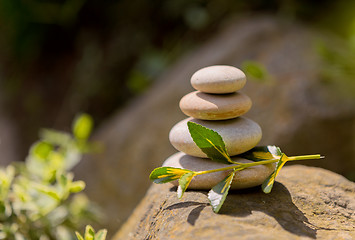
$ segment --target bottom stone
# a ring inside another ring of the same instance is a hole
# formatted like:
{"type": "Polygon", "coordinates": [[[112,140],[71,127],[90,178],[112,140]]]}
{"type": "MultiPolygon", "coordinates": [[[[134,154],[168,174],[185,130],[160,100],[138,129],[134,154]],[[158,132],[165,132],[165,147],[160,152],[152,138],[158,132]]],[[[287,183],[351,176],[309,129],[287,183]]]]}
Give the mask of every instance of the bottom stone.
{"type": "MultiPolygon", "coordinates": [[[[179,152],[169,157],[163,164],[164,167],[171,167],[187,169],[195,171],[202,171],[215,169],[227,167],[232,165],[215,162],[209,159],[205,158],[200,158],[191,156],[181,152],[179,152]]],[[[272,173],[275,168],[275,164],[269,164],[265,165],[260,165],[251,167],[243,170],[236,173],[231,186],[231,189],[240,189],[254,187],[262,184],[267,177],[272,173]]],[[[189,185],[188,189],[205,189],[209,190],[225,178],[231,171],[222,171],[218,172],[195,176],[189,185]]],[[[244,163],[252,162],[252,161],[245,159],[237,157],[232,157],[233,161],[244,163]]],[[[176,186],[178,185],[178,180],[171,183],[176,186]]]]}

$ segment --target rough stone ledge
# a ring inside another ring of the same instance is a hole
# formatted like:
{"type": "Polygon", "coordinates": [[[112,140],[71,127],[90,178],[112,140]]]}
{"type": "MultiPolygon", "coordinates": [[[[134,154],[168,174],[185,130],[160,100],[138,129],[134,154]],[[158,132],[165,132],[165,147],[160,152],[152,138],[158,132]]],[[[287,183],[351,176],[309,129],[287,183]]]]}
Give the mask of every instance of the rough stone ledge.
{"type": "Polygon", "coordinates": [[[283,168],[270,194],[263,194],[259,187],[240,191],[234,191],[230,192],[219,214],[214,214],[209,205],[207,197],[207,191],[187,191],[181,201],[176,197],[176,189],[167,184],[159,185],[152,185],[144,198],[127,221],[113,239],[117,240],[122,239],[202,239],[206,240],[213,239],[307,239],[355,239],[355,183],[348,181],[343,177],[330,171],[319,168],[296,165],[283,168]]]}

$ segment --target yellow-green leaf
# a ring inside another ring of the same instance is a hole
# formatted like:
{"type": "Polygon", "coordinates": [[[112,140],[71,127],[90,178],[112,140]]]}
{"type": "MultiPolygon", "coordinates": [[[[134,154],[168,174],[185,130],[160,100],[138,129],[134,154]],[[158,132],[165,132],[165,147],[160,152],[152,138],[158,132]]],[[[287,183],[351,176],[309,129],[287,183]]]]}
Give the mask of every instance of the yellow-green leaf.
{"type": "Polygon", "coordinates": [[[103,230],[99,230],[95,235],[95,240],[105,240],[107,235],[107,230],[105,229],[101,229],[103,230]]]}
{"type": "Polygon", "coordinates": [[[281,150],[279,147],[268,145],[270,146],[261,146],[255,147],[252,149],[240,155],[239,156],[246,159],[254,161],[260,161],[272,159],[278,159],[282,154],[281,150]]]}
{"type": "Polygon", "coordinates": [[[70,192],[72,193],[76,193],[81,191],[85,189],[85,185],[86,186],[84,181],[74,181],[76,182],[72,182],[70,185],[70,192]]]}
{"type": "Polygon", "coordinates": [[[94,240],[95,234],[95,232],[92,226],[91,225],[87,225],[85,229],[85,240],[94,240]]]}
{"type": "Polygon", "coordinates": [[[93,120],[91,116],[87,114],[81,114],[74,120],[73,129],[73,133],[76,138],[80,140],[86,140],[89,136],[91,132],[93,125],[93,120]]]}
{"type": "Polygon", "coordinates": [[[281,169],[288,160],[288,157],[284,154],[282,154],[278,162],[277,163],[276,167],[273,173],[266,179],[262,185],[262,189],[264,193],[270,193],[272,189],[275,179],[281,169]]]}
{"type": "Polygon", "coordinates": [[[78,240],[84,240],[83,236],[78,232],[76,231],[75,233],[78,240]]]}
{"type": "Polygon", "coordinates": [[[183,195],[190,183],[192,179],[195,175],[195,173],[193,172],[189,172],[182,175],[179,180],[179,185],[177,191],[178,198],[181,199],[183,195]]]}
{"type": "Polygon", "coordinates": [[[229,164],[233,163],[228,154],[226,149],[225,144],[222,138],[218,133],[199,124],[190,121],[187,123],[190,134],[193,140],[196,144],[211,160],[224,163],[229,164]]]}
{"type": "Polygon", "coordinates": [[[224,179],[211,189],[208,194],[208,198],[215,213],[218,213],[223,204],[225,200],[229,190],[235,174],[235,170],[234,170],[224,179]]]}
{"type": "Polygon", "coordinates": [[[38,190],[38,191],[43,193],[53,198],[58,201],[62,200],[61,199],[61,198],[60,194],[59,194],[57,189],[51,186],[49,186],[41,184],[36,183],[32,183],[33,187],[38,190]]]}
{"type": "Polygon", "coordinates": [[[53,149],[53,147],[52,145],[48,143],[43,141],[38,141],[40,142],[35,143],[31,148],[30,152],[36,157],[43,160],[47,159],[48,155],[50,154],[53,149]]]}
{"type": "Polygon", "coordinates": [[[194,172],[186,169],[185,169],[169,167],[161,167],[154,169],[151,173],[149,179],[155,183],[160,184],[165,183],[179,179],[184,173],[194,172]]]}

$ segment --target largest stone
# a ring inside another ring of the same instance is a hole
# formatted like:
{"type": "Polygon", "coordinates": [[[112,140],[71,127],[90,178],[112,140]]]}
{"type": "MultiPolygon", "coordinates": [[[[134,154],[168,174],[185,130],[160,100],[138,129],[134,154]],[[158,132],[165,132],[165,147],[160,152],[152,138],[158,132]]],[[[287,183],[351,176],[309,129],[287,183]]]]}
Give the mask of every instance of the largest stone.
{"type": "Polygon", "coordinates": [[[192,122],[199,124],[216,132],[220,135],[225,143],[227,153],[231,156],[237,155],[245,152],[256,146],[259,142],[262,136],[262,130],[258,124],[250,119],[239,117],[234,119],[214,121],[210,121],[191,118],[185,119],[177,123],[170,131],[169,136],[170,143],[178,150],[192,156],[201,157],[208,157],[195,143],[190,135],[187,123],[191,121],[192,122]]]}
{"type": "Polygon", "coordinates": [[[125,239],[180,239],[189,240],[202,239],[206,240],[223,239],[235,239],[242,240],[247,239],[260,240],[289,239],[295,240],[302,239],[337,239],[350,240],[355,238],[355,183],[349,181],[339,175],[323,169],[303,166],[292,166],[282,169],[270,194],[265,194],[258,188],[241,191],[230,192],[218,215],[213,213],[207,199],[207,192],[197,191],[187,191],[182,200],[178,200],[175,190],[166,185],[153,185],[127,222],[113,239],[118,240],[125,239]]]}

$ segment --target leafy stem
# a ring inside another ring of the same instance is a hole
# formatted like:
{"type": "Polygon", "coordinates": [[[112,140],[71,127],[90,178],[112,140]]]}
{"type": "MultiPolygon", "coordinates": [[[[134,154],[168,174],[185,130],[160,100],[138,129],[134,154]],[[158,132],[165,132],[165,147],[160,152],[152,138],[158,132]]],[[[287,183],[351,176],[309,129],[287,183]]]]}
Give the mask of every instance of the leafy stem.
{"type": "Polygon", "coordinates": [[[208,195],[213,211],[218,213],[224,202],[235,176],[238,172],[250,167],[255,166],[276,163],[274,171],[267,177],[261,186],[264,193],[270,193],[277,175],[287,161],[295,161],[302,160],[319,159],[324,158],[318,154],[287,157],[281,150],[281,149],[275,146],[264,146],[256,147],[246,152],[239,155],[238,157],[253,161],[248,163],[242,163],[233,161],[229,155],[222,137],[216,132],[212,130],[193,122],[188,122],[188,128],[191,136],[196,145],[213,161],[231,165],[222,168],[200,171],[194,171],[186,169],[167,167],[162,167],[154,169],[150,175],[150,179],[155,183],[160,184],[178,180],[179,187],[177,192],[178,198],[182,198],[184,193],[195,176],[217,172],[232,170],[225,178],[211,189],[208,195]]]}

